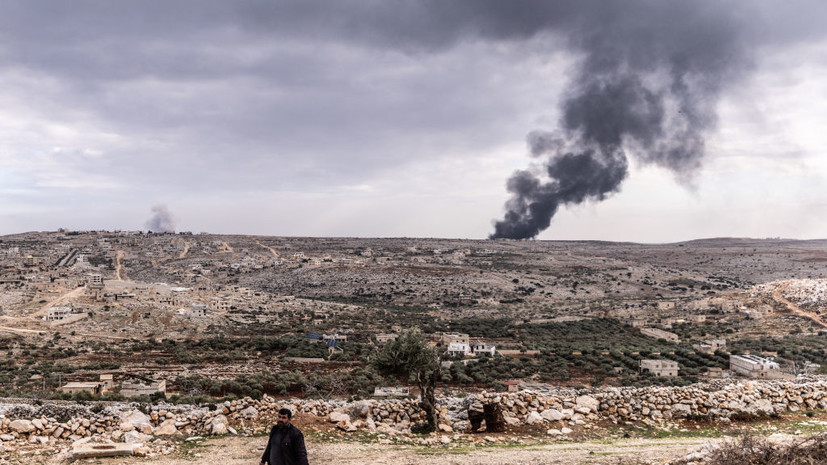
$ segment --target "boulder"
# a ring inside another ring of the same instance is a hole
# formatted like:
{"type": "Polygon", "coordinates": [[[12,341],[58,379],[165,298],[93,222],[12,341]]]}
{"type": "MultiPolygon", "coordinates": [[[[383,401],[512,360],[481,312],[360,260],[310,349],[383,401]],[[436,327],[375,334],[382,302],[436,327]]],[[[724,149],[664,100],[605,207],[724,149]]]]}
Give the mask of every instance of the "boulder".
{"type": "Polygon", "coordinates": [[[213,435],[221,435],[226,434],[228,433],[228,429],[226,424],[224,423],[214,423],[211,427],[210,433],[213,435]]]}
{"type": "Polygon", "coordinates": [[[554,409],[546,409],[540,414],[542,418],[548,421],[556,421],[563,420],[564,416],[562,412],[558,410],[554,409]]]}
{"type": "Polygon", "coordinates": [[[760,399],[751,404],[747,411],[752,414],[765,414],[770,415],[775,413],[772,402],[767,399],[760,399]]]}
{"type": "MultiPolygon", "coordinates": [[[[589,396],[578,396],[575,400],[576,406],[581,409],[586,408],[593,412],[597,412],[601,403],[593,397],[589,396]]],[[[587,412],[579,412],[582,413],[589,413],[587,412]]]]}
{"type": "Polygon", "coordinates": [[[154,429],[153,434],[157,436],[167,436],[176,434],[179,432],[175,426],[175,419],[168,419],[161,423],[158,427],[154,429]]]}
{"type": "Polygon", "coordinates": [[[365,419],[370,415],[371,409],[369,402],[365,401],[360,401],[353,403],[350,409],[350,415],[354,418],[361,418],[365,419]]]}
{"type": "Polygon", "coordinates": [[[539,424],[543,423],[544,419],[538,412],[534,411],[533,411],[528,414],[528,415],[525,420],[526,424],[531,425],[539,424]]]}
{"type": "Polygon", "coordinates": [[[124,434],[123,437],[124,442],[133,444],[136,443],[142,443],[147,441],[151,437],[147,435],[136,431],[131,431],[124,434]]]}
{"type": "Polygon", "coordinates": [[[679,418],[688,416],[691,412],[691,409],[689,405],[679,403],[671,406],[672,415],[679,418]]]}
{"type": "Polygon", "coordinates": [[[340,422],[335,425],[340,429],[347,432],[353,432],[357,431],[357,427],[348,420],[344,420],[340,422]]]}
{"type": "Polygon", "coordinates": [[[342,412],[334,411],[329,414],[329,421],[332,423],[350,422],[350,416],[342,412]]]}
{"type": "Polygon", "coordinates": [[[24,434],[34,432],[36,428],[33,423],[29,420],[21,419],[10,422],[9,429],[15,432],[24,434]]]}
{"type": "Polygon", "coordinates": [[[131,423],[137,428],[141,425],[150,425],[151,423],[150,417],[145,414],[139,410],[136,409],[124,415],[121,418],[122,421],[126,421],[131,423]]]}
{"type": "Polygon", "coordinates": [[[250,406],[240,411],[239,414],[242,418],[248,419],[252,419],[256,417],[258,413],[258,410],[252,406],[250,406]]]}

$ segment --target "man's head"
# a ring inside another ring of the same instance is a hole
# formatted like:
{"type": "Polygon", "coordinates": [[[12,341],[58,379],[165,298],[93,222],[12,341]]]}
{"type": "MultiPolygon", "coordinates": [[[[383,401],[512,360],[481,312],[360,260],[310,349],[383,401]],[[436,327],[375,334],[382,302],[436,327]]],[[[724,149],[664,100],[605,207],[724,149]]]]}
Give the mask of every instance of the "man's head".
{"type": "Polygon", "coordinates": [[[289,424],[292,416],[292,412],[287,408],[283,408],[278,411],[278,417],[277,424],[281,426],[289,424]]]}

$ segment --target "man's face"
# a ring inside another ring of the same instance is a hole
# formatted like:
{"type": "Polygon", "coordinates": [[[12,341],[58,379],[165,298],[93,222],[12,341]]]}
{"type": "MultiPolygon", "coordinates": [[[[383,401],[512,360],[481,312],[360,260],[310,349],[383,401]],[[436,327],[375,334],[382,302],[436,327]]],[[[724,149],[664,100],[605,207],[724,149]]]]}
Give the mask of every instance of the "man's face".
{"type": "Polygon", "coordinates": [[[286,425],[290,423],[290,418],[285,414],[278,414],[278,418],[277,423],[280,426],[286,425]]]}

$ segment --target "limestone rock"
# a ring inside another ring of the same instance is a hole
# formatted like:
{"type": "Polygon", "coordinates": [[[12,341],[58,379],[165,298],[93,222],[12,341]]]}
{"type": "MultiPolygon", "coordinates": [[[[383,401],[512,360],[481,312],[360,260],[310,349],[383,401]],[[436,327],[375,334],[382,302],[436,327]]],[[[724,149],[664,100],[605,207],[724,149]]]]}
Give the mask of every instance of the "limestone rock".
{"type": "Polygon", "coordinates": [[[531,411],[526,418],[526,424],[531,425],[539,424],[543,423],[544,420],[542,416],[538,412],[534,411],[531,411]]]}
{"type": "Polygon", "coordinates": [[[247,419],[251,419],[255,418],[258,414],[258,410],[254,407],[253,406],[249,406],[239,412],[239,415],[243,418],[247,419]]]}
{"type": "Polygon", "coordinates": [[[11,422],[9,426],[9,430],[19,433],[28,433],[35,432],[36,428],[33,423],[29,420],[22,419],[18,419],[11,422]]]}
{"type": "Polygon", "coordinates": [[[179,432],[175,426],[175,419],[168,419],[161,423],[153,432],[154,435],[159,436],[167,436],[176,434],[179,432]]]}
{"type": "Polygon", "coordinates": [[[440,423],[438,426],[438,430],[442,432],[448,433],[452,433],[453,432],[453,428],[449,425],[444,423],[440,423]]]}
{"type": "Polygon", "coordinates": [[[556,421],[563,420],[564,416],[562,412],[558,410],[554,409],[547,409],[540,413],[542,418],[548,421],[556,421]]]}
{"type": "Polygon", "coordinates": [[[575,399],[575,403],[578,408],[586,408],[593,412],[597,412],[601,403],[593,397],[589,396],[579,396],[575,399]]]}
{"type": "Polygon", "coordinates": [[[124,421],[131,422],[137,429],[141,425],[147,424],[151,424],[150,416],[149,417],[139,410],[135,409],[121,418],[124,421]]]}
{"type": "Polygon", "coordinates": [[[340,412],[334,411],[329,414],[329,420],[331,423],[350,422],[350,417],[349,415],[342,412],[340,412]]]}

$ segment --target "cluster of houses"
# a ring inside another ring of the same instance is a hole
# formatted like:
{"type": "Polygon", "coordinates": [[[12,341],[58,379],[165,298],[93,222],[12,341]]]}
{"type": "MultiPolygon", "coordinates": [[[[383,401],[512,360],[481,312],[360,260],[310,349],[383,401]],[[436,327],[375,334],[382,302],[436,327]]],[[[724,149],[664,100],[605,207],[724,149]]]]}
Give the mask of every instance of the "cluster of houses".
{"type": "MultiPolygon", "coordinates": [[[[779,363],[766,358],[750,354],[730,355],[729,360],[730,375],[737,375],[749,378],[760,379],[787,379],[794,378],[794,375],[782,371],[779,363]]],[[[677,361],[660,359],[647,359],[639,361],[639,368],[641,373],[647,372],[655,376],[664,377],[677,377],[679,372],[679,365],[677,361]]],[[[710,368],[707,375],[711,377],[719,377],[724,376],[723,370],[719,368],[710,368]]]]}
{"type": "Polygon", "coordinates": [[[496,353],[496,347],[491,344],[487,344],[478,339],[473,343],[470,342],[470,337],[468,334],[456,333],[443,333],[441,337],[441,342],[446,348],[446,355],[454,357],[463,357],[485,355],[494,356],[496,353]]]}
{"type": "Polygon", "coordinates": [[[86,392],[95,395],[105,394],[111,392],[117,392],[127,398],[160,393],[166,394],[166,381],[162,380],[158,381],[146,379],[140,380],[132,379],[124,382],[119,385],[115,384],[113,374],[101,374],[98,381],[91,381],[69,382],[59,388],[59,391],[72,394],[82,392],[86,392]]]}

